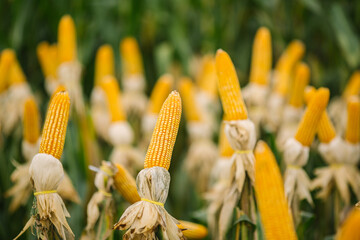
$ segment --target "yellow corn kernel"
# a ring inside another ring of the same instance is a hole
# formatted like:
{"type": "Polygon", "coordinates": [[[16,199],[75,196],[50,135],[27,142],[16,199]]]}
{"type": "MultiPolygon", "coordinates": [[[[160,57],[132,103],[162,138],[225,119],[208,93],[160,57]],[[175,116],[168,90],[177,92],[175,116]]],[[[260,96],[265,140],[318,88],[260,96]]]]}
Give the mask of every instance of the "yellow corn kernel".
{"type": "Polygon", "coordinates": [[[348,97],[347,110],[347,125],[345,137],[346,140],[351,143],[356,144],[360,142],[360,100],[358,96],[353,96],[349,98],[348,97]]]}
{"type": "Polygon", "coordinates": [[[315,94],[313,98],[311,99],[305,112],[300,123],[294,138],[304,146],[310,146],[314,138],[316,132],[318,128],[319,122],[321,118],[328,103],[329,97],[329,90],[325,88],[320,88],[315,94]]]}
{"type": "Polygon", "coordinates": [[[126,120],[126,115],[122,107],[120,100],[120,89],[118,84],[117,81],[114,76],[110,76],[103,78],[103,79],[100,84],[101,87],[105,93],[107,99],[108,107],[110,111],[111,117],[111,121],[113,122],[122,121],[126,120]]]}
{"type": "MultiPolygon", "coordinates": [[[[333,139],[336,137],[336,131],[328,115],[326,110],[325,110],[322,115],[319,122],[318,129],[317,131],[320,142],[324,143],[328,143],[333,139]]],[[[316,93],[316,89],[314,87],[310,86],[305,89],[305,101],[307,105],[316,93]]]]}
{"type": "Polygon", "coordinates": [[[117,168],[117,172],[114,177],[114,184],[116,189],[122,196],[125,200],[131,204],[141,200],[141,199],[137,191],[136,182],[134,178],[123,166],[119,164],[115,164],[117,168]]]}
{"type": "Polygon", "coordinates": [[[226,136],[225,131],[225,125],[224,121],[223,121],[220,128],[219,145],[220,158],[221,157],[228,158],[232,156],[233,155],[235,151],[234,150],[230,145],[226,136]]]}
{"type": "Polygon", "coordinates": [[[61,19],[58,28],[58,54],[59,64],[66,62],[71,62],[76,60],[77,58],[76,31],[74,21],[70,15],[64,15],[61,19]]]}
{"type": "Polygon", "coordinates": [[[144,164],[144,168],[150,168],[156,166],[162,167],[168,170],[170,166],[171,158],[173,149],[176,139],[180,121],[181,115],[181,99],[179,93],[176,91],[172,91],[167,98],[164,103],[161,109],[151,140],[145,159],[144,164]]]}
{"type": "Polygon", "coordinates": [[[353,208],[349,214],[340,228],[336,236],[336,240],[341,240],[360,239],[360,227],[359,229],[360,221],[360,209],[356,208],[353,208]]]}
{"type": "Polygon", "coordinates": [[[198,75],[197,80],[198,87],[205,92],[209,94],[208,95],[213,97],[217,97],[218,90],[217,89],[217,78],[215,66],[215,61],[213,56],[211,55],[205,55],[202,60],[202,66],[198,75]]]}
{"type": "Polygon", "coordinates": [[[187,239],[193,239],[191,240],[201,239],[205,238],[208,234],[208,231],[206,227],[200,224],[197,224],[192,222],[181,220],[179,220],[180,224],[177,225],[179,229],[183,230],[182,232],[186,238],[187,239]]]}
{"type": "Polygon", "coordinates": [[[280,171],[275,158],[271,150],[264,141],[259,141],[254,151],[255,159],[255,190],[258,207],[265,234],[267,240],[292,239],[297,239],[292,217],[290,213],[284,191],[283,182],[280,171]]]}
{"type": "Polygon", "coordinates": [[[49,106],[47,113],[46,118],[43,129],[41,140],[39,153],[49,154],[58,159],[60,159],[62,154],[65,140],[67,126],[69,114],[70,104],[70,100],[68,92],[64,91],[56,94],[52,99],[49,106]]]}
{"type": "Polygon", "coordinates": [[[35,101],[32,97],[30,97],[25,101],[24,105],[23,126],[23,128],[24,140],[28,142],[29,143],[33,144],[37,142],[40,136],[40,122],[39,111],[35,101]]]}
{"type": "Polygon", "coordinates": [[[221,99],[224,110],[225,113],[230,120],[242,120],[248,118],[247,110],[242,97],[240,87],[235,68],[228,54],[224,50],[218,49],[216,56],[216,67],[218,79],[218,86],[221,99]]]}
{"type": "Polygon", "coordinates": [[[120,53],[122,61],[122,68],[124,76],[127,76],[137,74],[143,74],[143,66],[142,59],[138,44],[135,38],[131,37],[126,37],[128,38],[123,39],[120,44],[120,53]]]}
{"type": "Polygon", "coordinates": [[[14,51],[10,49],[5,49],[1,52],[0,59],[0,93],[1,93],[7,89],[9,83],[8,82],[9,73],[10,71],[9,70],[16,57],[14,51]]]}
{"type": "Polygon", "coordinates": [[[305,88],[309,82],[310,74],[310,70],[307,64],[301,62],[295,65],[295,75],[294,82],[290,96],[289,104],[295,108],[299,108],[303,105],[304,91],[305,88]]]}
{"type": "Polygon", "coordinates": [[[174,81],[174,77],[170,74],[163,74],[158,80],[155,85],[153,89],[149,100],[148,111],[149,113],[154,114],[159,114],[162,105],[169,94],[172,88],[174,81]]]}
{"type": "Polygon", "coordinates": [[[357,95],[360,94],[360,71],[355,71],[351,76],[349,80],[343,93],[343,96],[345,99],[353,95],[357,95]]]}
{"type": "Polygon", "coordinates": [[[199,110],[197,107],[195,96],[195,86],[190,78],[186,77],[182,77],[180,80],[179,86],[179,90],[183,101],[183,105],[185,112],[185,114],[187,121],[191,121],[193,122],[202,120],[200,115],[199,110]]]}
{"type": "Polygon", "coordinates": [[[57,93],[67,91],[65,86],[61,84],[59,85],[58,85],[54,92],[52,94],[50,98],[50,103],[52,99],[55,95],[56,96],[57,93]]]}
{"type": "Polygon", "coordinates": [[[26,78],[24,73],[18,61],[15,59],[12,64],[9,70],[9,84],[12,85],[21,84],[25,82],[26,82],[26,78]]]}
{"type": "Polygon", "coordinates": [[[111,76],[115,76],[114,57],[113,49],[110,45],[106,44],[105,44],[98,49],[96,57],[95,66],[95,85],[99,85],[102,78],[109,75],[111,76]]]}
{"type": "Polygon", "coordinates": [[[272,64],[272,57],[271,36],[270,31],[266,27],[262,27],[258,29],[258,30],[255,36],[252,52],[251,68],[250,75],[250,82],[255,83],[261,85],[267,85],[268,81],[268,76],[271,70],[272,64]]]}
{"type": "Polygon", "coordinates": [[[304,54],[305,50],[305,46],[302,42],[298,40],[294,40],[289,44],[287,48],[281,56],[276,66],[277,78],[276,83],[275,81],[274,91],[279,94],[283,96],[285,96],[287,93],[290,80],[291,73],[296,62],[299,61],[304,54]]]}

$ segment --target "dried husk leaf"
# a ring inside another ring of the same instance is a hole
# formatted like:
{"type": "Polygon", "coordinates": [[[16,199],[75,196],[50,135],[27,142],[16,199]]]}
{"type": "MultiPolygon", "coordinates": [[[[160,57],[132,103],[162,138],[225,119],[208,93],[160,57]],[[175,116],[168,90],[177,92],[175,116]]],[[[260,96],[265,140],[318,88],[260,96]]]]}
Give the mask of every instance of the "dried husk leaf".
{"type": "Polygon", "coordinates": [[[144,156],[142,152],[135,148],[130,145],[119,145],[121,146],[116,146],[113,150],[110,156],[110,160],[111,162],[120,164],[126,168],[130,173],[134,177],[138,171],[143,168],[143,162],[144,156]]]}
{"type": "Polygon", "coordinates": [[[134,117],[138,119],[142,117],[146,111],[147,103],[148,100],[146,96],[143,92],[127,91],[126,92],[126,87],[125,90],[122,95],[122,100],[123,106],[127,116],[129,116],[129,118],[134,117]]]}
{"type": "Polygon", "coordinates": [[[110,115],[109,113],[107,101],[104,91],[99,86],[95,86],[91,94],[91,113],[96,134],[106,141],[109,142],[109,135],[108,131],[111,121],[110,115]]]}
{"type": "Polygon", "coordinates": [[[218,97],[214,97],[201,90],[198,90],[195,96],[196,103],[198,104],[199,108],[202,111],[201,114],[202,119],[208,126],[209,124],[210,134],[214,133],[218,127],[218,117],[221,111],[221,105],[219,100],[218,97]]]}
{"type": "Polygon", "coordinates": [[[274,92],[270,94],[270,95],[266,105],[266,111],[267,111],[264,117],[264,126],[268,131],[272,132],[276,132],[281,123],[282,119],[283,110],[284,108],[285,100],[284,96],[274,92]]]}
{"type": "MultiPolygon", "coordinates": [[[[177,226],[180,223],[175,219],[166,211],[164,207],[158,205],[144,200],[132,204],[123,214],[118,222],[114,225],[114,229],[129,230],[124,234],[123,239],[146,240],[150,240],[157,239],[155,235],[158,227],[162,230],[164,239],[169,239],[174,240],[178,239],[182,240],[185,239],[181,231],[177,226]]],[[[170,175],[168,171],[161,167],[150,167],[152,168],[143,169],[138,175],[136,181],[137,187],[140,197],[156,202],[165,203],[168,194],[170,181],[170,175]]]]}

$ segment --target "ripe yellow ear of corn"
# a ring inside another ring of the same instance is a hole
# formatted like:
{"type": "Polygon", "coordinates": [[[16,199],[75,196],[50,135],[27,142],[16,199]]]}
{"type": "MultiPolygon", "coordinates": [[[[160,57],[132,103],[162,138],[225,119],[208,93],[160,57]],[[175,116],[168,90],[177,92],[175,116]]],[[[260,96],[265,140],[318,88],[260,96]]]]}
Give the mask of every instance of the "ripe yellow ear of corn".
{"type": "Polygon", "coordinates": [[[32,97],[29,97],[25,102],[24,106],[23,127],[24,140],[32,144],[35,144],[38,140],[40,136],[40,120],[38,108],[35,101],[32,97]]]}
{"type": "Polygon", "coordinates": [[[120,55],[121,55],[123,71],[125,76],[136,74],[143,74],[143,66],[142,59],[138,44],[135,38],[131,37],[127,37],[121,41],[120,46],[120,55]]]}
{"type": "Polygon", "coordinates": [[[58,50],[59,64],[66,62],[71,62],[76,60],[77,58],[77,53],[76,32],[75,25],[73,20],[71,16],[69,15],[64,15],[61,19],[58,28],[58,50]]]}
{"type": "Polygon", "coordinates": [[[114,57],[113,49],[110,45],[106,44],[100,47],[97,52],[95,64],[95,85],[99,85],[102,78],[109,75],[111,76],[115,76],[114,57]]]}
{"type": "Polygon", "coordinates": [[[283,96],[287,94],[289,82],[290,80],[291,71],[292,71],[295,63],[303,56],[305,51],[305,47],[303,43],[302,42],[298,40],[294,40],[289,44],[287,48],[281,56],[276,66],[276,71],[278,75],[278,78],[275,83],[274,90],[277,93],[283,96]]]}
{"type": "Polygon", "coordinates": [[[159,78],[154,87],[151,94],[149,101],[148,112],[152,114],[159,114],[162,105],[169,94],[171,90],[174,83],[174,79],[172,75],[170,74],[164,74],[159,78]]]}
{"type": "Polygon", "coordinates": [[[270,31],[266,27],[262,27],[258,29],[258,30],[255,36],[252,52],[251,68],[250,75],[250,82],[255,83],[261,85],[267,85],[268,81],[268,77],[271,70],[272,64],[272,57],[271,36],[270,31]]]}
{"type": "Polygon", "coordinates": [[[358,96],[353,96],[349,98],[348,97],[347,110],[348,117],[347,120],[347,126],[345,135],[345,139],[349,142],[355,144],[359,143],[360,141],[360,100],[358,96]]]}
{"type": "Polygon", "coordinates": [[[206,227],[200,224],[193,223],[188,221],[180,220],[179,219],[180,224],[177,225],[182,231],[184,235],[187,239],[193,240],[197,239],[201,239],[205,238],[208,234],[208,231],[206,227]]]}
{"type": "Polygon", "coordinates": [[[56,78],[56,73],[58,65],[57,45],[56,44],[52,45],[50,45],[46,42],[41,42],[37,47],[37,54],[40,64],[40,65],[45,76],[45,77],[49,77],[56,78]]]}
{"type": "Polygon", "coordinates": [[[235,151],[234,150],[231,146],[226,136],[225,131],[225,125],[224,120],[221,125],[220,131],[219,142],[219,147],[220,157],[224,157],[227,158],[232,156],[235,151]]]}
{"type": "Polygon", "coordinates": [[[315,94],[313,98],[311,99],[305,112],[300,123],[294,138],[304,146],[310,146],[314,138],[318,128],[319,122],[324,111],[328,103],[329,97],[329,90],[325,88],[320,88],[315,94]]]}
{"type": "Polygon", "coordinates": [[[215,66],[215,60],[213,56],[211,55],[205,55],[202,60],[202,65],[199,75],[198,73],[197,81],[198,87],[202,90],[207,93],[212,97],[216,97],[218,92],[217,87],[217,78],[215,66]]]}
{"type": "Polygon", "coordinates": [[[54,92],[53,92],[51,96],[50,101],[50,103],[52,99],[55,95],[56,96],[57,93],[67,91],[65,86],[61,84],[59,85],[58,85],[54,92]]]}
{"type": "Polygon", "coordinates": [[[121,105],[120,98],[120,89],[116,79],[112,76],[108,76],[103,79],[100,84],[101,87],[105,93],[107,100],[111,116],[111,121],[113,122],[122,121],[126,120],[126,115],[121,105]]]}
{"type": "Polygon", "coordinates": [[[51,101],[48,109],[44,126],[41,140],[39,153],[43,153],[51,155],[56,158],[60,160],[62,154],[65,140],[67,126],[69,114],[70,104],[70,100],[68,92],[64,91],[58,93],[53,97],[51,101]]]}
{"type": "Polygon", "coordinates": [[[360,209],[354,207],[340,228],[336,236],[336,240],[345,240],[356,239],[360,239],[360,230],[359,225],[360,227],[360,209]]]}
{"type": "Polygon", "coordinates": [[[9,83],[8,82],[9,72],[10,67],[15,60],[16,57],[14,51],[10,49],[5,49],[1,52],[0,59],[0,93],[2,93],[7,88],[9,83]]]}
{"type": "Polygon", "coordinates": [[[303,104],[304,94],[304,90],[306,86],[309,82],[310,76],[310,70],[307,64],[302,62],[295,65],[295,75],[294,82],[290,96],[289,104],[292,106],[296,108],[300,108],[303,104]]]}
{"type": "Polygon", "coordinates": [[[289,210],[284,191],[283,182],[280,171],[275,158],[271,150],[264,141],[258,141],[254,154],[255,156],[255,189],[257,202],[265,234],[267,240],[292,239],[297,239],[292,217],[289,210]]]}
{"type": "Polygon", "coordinates": [[[240,87],[235,68],[228,54],[224,50],[218,49],[216,56],[216,67],[218,79],[218,86],[221,99],[225,114],[229,120],[243,120],[248,118],[247,110],[244,103],[241,93],[240,87]]]}
{"type": "Polygon", "coordinates": [[[137,191],[136,184],[135,180],[131,175],[123,166],[119,164],[115,164],[117,169],[117,172],[114,177],[114,184],[116,189],[123,197],[123,198],[131,204],[141,200],[141,199],[137,191]]]}
{"type": "MultiPolygon", "coordinates": [[[[328,115],[326,110],[325,110],[322,115],[319,122],[318,129],[317,131],[320,142],[324,143],[328,143],[333,139],[336,137],[336,131],[328,115]]],[[[305,91],[305,101],[307,105],[313,97],[316,93],[316,89],[312,86],[307,88],[305,91]]]]}
{"type": "Polygon", "coordinates": [[[179,86],[179,90],[183,101],[183,104],[187,121],[200,121],[201,119],[200,113],[198,108],[197,107],[195,96],[195,86],[191,79],[187,77],[182,77],[180,80],[179,86]]]}
{"type": "Polygon", "coordinates": [[[357,95],[360,94],[360,71],[355,71],[351,76],[343,93],[343,96],[345,99],[353,95],[357,95]]]}
{"type": "Polygon", "coordinates": [[[18,61],[15,59],[10,67],[9,77],[9,81],[10,85],[14,85],[19,84],[26,82],[26,78],[24,73],[18,61]]]}
{"type": "Polygon", "coordinates": [[[181,99],[179,93],[176,91],[172,91],[167,98],[164,103],[161,109],[151,140],[145,159],[144,168],[150,168],[156,166],[162,167],[168,170],[170,166],[171,158],[173,149],[176,139],[178,131],[181,115],[181,99]]]}

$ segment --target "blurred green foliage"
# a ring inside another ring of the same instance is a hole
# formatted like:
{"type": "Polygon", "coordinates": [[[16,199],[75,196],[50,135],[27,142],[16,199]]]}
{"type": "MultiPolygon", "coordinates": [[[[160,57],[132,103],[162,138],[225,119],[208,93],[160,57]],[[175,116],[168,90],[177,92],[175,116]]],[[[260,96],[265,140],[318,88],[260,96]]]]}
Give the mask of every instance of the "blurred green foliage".
{"type": "MultiPolygon", "coordinates": [[[[214,53],[217,48],[222,48],[230,53],[238,72],[242,87],[248,80],[252,43],[256,30],[261,26],[267,26],[272,33],[273,54],[274,64],[288,43],[293,39],[301,39],[307,47],[304,60],[310,65],[312,72],[311,81],[313,85],[330,87],[332,95],[339,95],[352,71],[360,66],[360,1],[346,0],[294,0],[290,1],[272,0],[175,0],[171,1],[161,0],[37,0],[0,0],[0,50],[7,48],[14,48],[30,84],[38,98],[47,99],[44,88],[44,79],[36,55],[36,45],[42,41],[56,42],[57,36],[57,25],[62,15],[69,14],[73,17],[76,24],[78,39],[79,58],[84,67],[83,80],[84,96],[89,97],[93,85],[94,63],[96,50],[101,44],[108,43],[113,46],[116,54],[118,70],[120,69],[119,54],[119,40],[131,34],[138,39],[142,51],[148,84],[147,93],[151,90],[154,83],[161,73],[165,72],[172,61],[180,63],[185,74],[189,74],[189,63],[193,54],[214,53]]],[[[84,189],[86,184],[83,180],[86,174],[84,169],[77,173],[76,167],[85,165],[75,161],[83,158],[79,141],[76,126],[70,125],[67,139],[65,155],[67,160],[64,164],[83,198],[86,194],[84,189]]],[[[21,132],[18,131],[4,141],[0,154],[1,173],[0,178],[0,194],[10,187],[10,175],[13,169],[10,159],[21,161],[20,146],[21,132]]],[[[7,212],[9,201],[1,197],[0,202],[0,239],[10,239],[20,231],[29,215],[27,208],[22,208],[13,214],[7,212]]],[[[72,214],[70,224],[78,237],[85,223],[85,205],[77,206],[70,205],[69,209],[72,214]]],[[[324,221],[318,225],[314,224],[304,235],[308,239],[319,239],[327,235],[334,234],[333,229],[324,221]],[[319,233],[315,230],[318,226],[326,231],[319,233]]],[[[173,156],[180,156],[186,141],[186,134],[183,128],[179,132],[179,142],[173,156]]],[[[182,212],[171,204],[178,202],[176,193],[170,193],[168,207],[178,214],[186,215],[188,210],[182,212]]],[[[174,185],[186,192],[186,187],[178,180],[174,185]]],[[[189,202],[192,198],[198,206],[200,200],[193,197],[193,193],[189,191],[189,202]]],[[[315,211],[323,214],[330,205],[315,211]]],[[[314,222],[322,222],[321,218],[316,213],[314,222]]],[[[317,155],[314,160],[320,161],[317,155]]],[[[189,211],[195,211],[189,206],[189,211]]]]}

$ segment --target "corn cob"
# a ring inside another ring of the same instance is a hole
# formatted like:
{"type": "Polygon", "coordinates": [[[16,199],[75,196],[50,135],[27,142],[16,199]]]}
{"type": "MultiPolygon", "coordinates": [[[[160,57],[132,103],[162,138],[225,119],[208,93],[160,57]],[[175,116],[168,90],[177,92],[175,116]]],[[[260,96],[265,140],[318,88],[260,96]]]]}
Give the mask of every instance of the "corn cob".
{"type": "Polygon", "coordinates": [[[198,73],[197,81],[198,87],[205,92],[209,94],[209,96],[216,97],[217,95],[217,79],[215,65],[214,57],[211,55],[205,55],[202,60],[202,67],[199,74],[198,73]]]}
{"type": "Polygon", "coordinates": [[[300,142],[304,146],[310,146],[315,136],[316,130],[317,132],[319,122],[324,111],[327,105],[329,98],[329,90],[325,88],[320,88],[313,97],[310,101],[306,110],[303,116],[295,135],[295,139],[300,142]]]}
{"type": "Polygon", "coordinates": [[[159,114],[162,105],[172,88],[173,82],[174,84],[174,79],[172,75],[170,74],[164,74],[159,78],[154,87],[151,94],[149,102],[148,111],[149,113],[154,114],[159,114]]]}
{"type": "Polygon", "coordinates": [[[336,240],[341,240],[360,239],[360,227],[359,229],[360,222],[360,209],[356,208],[354,208],[349,214],[339,230],[338,234],[336,236],[336,240]]]}
{"type": "Polygon", "coordinates": [[[56,44],[52,45],[50,45],[46,42],[42,42],[38,45],[37,50],[37,55],[40,62],[41,67],[45,77],[49,77],[56,78],[56,73],[58,65],[57,62],[58,58],[57,53],[57,48],[56,44]]]}
{"type": "Polygon", "coordinates": [[[118,164],[116,164],[117,170],[117,172],[114,177],[114,184],[116,189],[123,197],[123,198],[131,204],[141,200],[141,199],[137,191],[136,184],[135,180],[131,175],[122,165],[118,164]]]}
{"type": "Polygon", "coordinates": [[[347,119],[347,127],[345,137],[346,140],[351,143],[356,144],[360,142],[360,102],[359,97],[355,96],[351,96],[353,97],[348,98],[347,108],[347,112],[348,116],[347,119]]]}
{"type": "Polygon", "coordinates": [[[290,75],[295,63],[302,57],[305,51],[305,47],[303,43],[301,41],[295,40],[290,43],[285,51],[281,56],[276,66],[276,73],[277,71],[279,77],[276,82],[275,84],[274,91],[280,95],[284,96],[287,94],[290,77],[290,75]]]}
{"type": "Polygon", "coordinates": [[[355,71],[351,76],[345,89],[343,93],[343,96],[345,99],[353,95],[357,95],[360,94],[360,71],[355,71]]]}
{"type": "Polygon", "coordinates": [[[195,97],[195,86],[190,78],[184,77],[180,79],[179,88],[180,93],[183,101],[183,104],[187,121],[193,121],[193,122],[202,120],[200,115],[199,110],[197,107],[195,97]]]}
{"type": "Polygon", "coordinates": [[[258,29],[258,30],[255,36],[252,52],[251,68],[250,75],[250,82],[255,83],[261,85],[267,85],[269,72],[271,71],[272,63],[272,55],[271,40],[271,36],[269,31],[266,27],[262,27],[258,29]]]}
{"type": "Polygon", "coordinates": [[[267,240],[292,239],[297,239],[294,227],[293,219],[292,219],[285,196],[282,177],[274,156],[269,147],[263,141],[259,141],[255,150],[255,189],[257,202],[265,234],[267,240]]]}
{"type": "Polygon", "coordinates": [[[295,67],[295,75],[294,82],[289,102],[290,105],[296,108],[300,108],[303,104],[304,89],[309,82],[310,74],[310,70],[307,64],[300,62],[302,63],[298,63],[295,67]]]}
{"type": "Polygon", "coordinates": [[[1,52],[0,59],[0,93],[1,93],[7,89],[8,85],[9,69],[15,59],[15,54],[13,50],[9,49],[5,49],[1,52]]]}
{"type": "Polygon", "coordinates": [[[9,84],[12,85],[21,84],[25,82],[26,82],[26,78],[24,73],[19,63],[15,58],[10,68],[9,73],[9,84]]]}
{"type": "Polygon", "coordinates": [[[122,60],[123,71],[125,76],[129,75],[138,74],[143,74],[143,67],[141,55],[136,39],[132,37],[128,37],[124,39],[123,39],[121,43],[120,44],[120,52],[122,60]]]}
{"type": "Polygon", "coordinates": [[[225,128],[225,124],[226,123],[222,122],[220,131],[219,142],[219,147],[220,157],[224,157],[227,158],[232,156],[234,152],[234,150],[230,145],[226,136],[224,128],[225,128]]]}
{"type": "Polygon", "coordinates": [[[34,99],[31,97],[25,101],[24,107],[23,128],[24,139],[29,143],[33,144],[37,142],[40,136],[40,123],[38,107],[37,106],[34,99]]]}
{"type": "MultiPolygon", "coordinates": [[[[326,110],[325,110],[322,115],[319,122],[318,129],[317,131],[320,142],[324,143],[328,143],[333,139],[336,137],[336,131],[328,115],[326,110]]],[[[304,97],[307,105],[314,96],[316,92],[315,88],[311,86],[310,86],[305,89],[305,95],[304,97]]]]}
{"type": "Polygon", "coordinates": [[[56,96],[57,93],[67,91],[65,86],[61,84],[59,85],[58,85],[54,92],[53,92],[51,96],[50,101],[51,103],[51,99],[52,100],[54,96],[56,96]]]}
{"type": "Polygon", "coordinates": [[[121,105],[120,98],[120,91],[119,86],[116,79],[112,76],[108,76],[101,81],[100,85],[101,87],[105,93],[107,99],[108,105],[109,111],[110,109],[111,121],[113,122],[122,121],[126,120],[126,115],[121,105]]]}
{"type": "Polygon", "coordinates": [[[52,99],[49,106],[42,134],[39,153],[44,153],[49,154],[58,159],[60,159],[62,154],[63,149],[65,140],[67,125],[69,114],[70,104],[70,100],[68,92],[64,91],[56,94],[52,99]]]}
{"type": "Polygon", "coordinates": [[[144,168],[150,168],[156,166],[162,167],[168,170],[170,166],[171,159],[172,153],[176,138],[180,121],[181,115],[181,99],[179,93],[175,91],[172,91],[167,98],[164,103],[161,109],[152,137],[145,159],[144,168]]]}
{"type": "Polygon", "coordinates": [[[226,114],[229,120],[242,120],[248,118],[247,110],[244,103],[241,93],[240,87],[236,72],[233,64],[228,54],[224,50],[218,49],[216,56],[216,67],[218,79],[218,86],[221,99],[225,114],[226,114]]]}
{"type": "Polygon", "coordinates": [[[114,55],[113,50],[111,46],[107,44],[105,44],[98,49],[96,57],[95,68],[95,85],[99,85],[101,80],[103,77],[108,75],[115,76],[114,59],[114,55]]]}
{"type": "Polygon", "coordinates": [[[193,240],[197,239],[201,239],[205,238],[208,234],[208,231],[206,227],[200,224],[193,223],[188,221],[180,220],[179,219],[180,224],[176,225],[183,231],[184,236],[188,239],[193,239],[193,240]]]}
{"type": "Polygon", "coordinates": [[[61,18],[58,28],[58,54],[59,64],[66,62],[71,62],[76,60],[77,58],[76,32],[75,25],[71,16],[70,15],[66,15],[61,18]]]}

